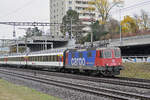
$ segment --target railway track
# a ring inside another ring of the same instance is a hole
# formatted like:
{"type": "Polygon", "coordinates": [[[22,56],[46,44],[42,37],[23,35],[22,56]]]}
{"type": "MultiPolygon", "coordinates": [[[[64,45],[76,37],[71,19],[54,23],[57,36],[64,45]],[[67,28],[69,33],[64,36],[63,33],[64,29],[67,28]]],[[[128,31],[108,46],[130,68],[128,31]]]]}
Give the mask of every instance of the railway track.
{"type": "Polygon", "coordinates": [[[39,77],[33,75],[21,74],[19,73],[6,70],[2,70],[1,68],[0,73],[3,74],[7,75],[21,78],[32,81],[39,82],[43,84],[52,85],[65,88],[74,90],[90,94],[94,95],[107,97],[115,99],[128,100],[150,100],[150,96],[146,95],[137,94],[137,93],[126,92],[110,89],[99,87],[95,87],[87,85],[80,84],[76,84],[69,82],[60,81],[52,79],[47,78],[39,77]]]}
{"type": "Polygon", "coordinates": [[[135,87],[145,89],[150,89],[150,80],[142,79],[131,78],[123,77],[108,78],[104,78],[94,77],[88,76],[78,75],[65,73],[51,72],[46,71],[32,70],[25,69],[11,68],[7,68],[7,69],[23,71],[28,72],[39,74],[46,75],[61,77],[66,78],[76,79],[86,81],[96,82],[103,83],[107,83],[117,85],[127,86],[131,87],[135,87]]]}

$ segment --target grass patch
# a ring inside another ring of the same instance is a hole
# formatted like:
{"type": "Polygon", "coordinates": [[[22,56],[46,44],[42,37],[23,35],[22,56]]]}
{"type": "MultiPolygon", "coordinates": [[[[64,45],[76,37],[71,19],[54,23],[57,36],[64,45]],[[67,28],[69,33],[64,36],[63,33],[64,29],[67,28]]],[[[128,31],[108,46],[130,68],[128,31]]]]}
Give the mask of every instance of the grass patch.
{"type": "Polygon", "coordinates": [[[124,63],[123,65],[125,69],[120,72],[122,73],[118,76],[124,77],[137,78],[147,79],[150,79],[150,63],[124,63]]]}
{"type": "Polygon", "coordinates": [[[60,100],[62,99],[55,98],[55,97],[40,93],[41,92],[38,92],[35,90],[25,87],[17,85],[12,84],[4,80],[1,80],[0,78],[0,100],[60,100]]]}

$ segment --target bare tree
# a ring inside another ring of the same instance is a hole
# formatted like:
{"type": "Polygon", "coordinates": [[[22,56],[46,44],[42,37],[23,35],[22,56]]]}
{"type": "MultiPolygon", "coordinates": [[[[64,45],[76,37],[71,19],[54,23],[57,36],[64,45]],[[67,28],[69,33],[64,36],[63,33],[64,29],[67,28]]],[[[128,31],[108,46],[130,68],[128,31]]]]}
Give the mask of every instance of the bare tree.
{"type": "Polygon", "coordinates": [[[144,30],[147,30],[148,29],[149,21],[148,15],[147,12],[146,12],[143,10],[141,10],[141,18],[143,25],[144,30]]]}
{"type": "Polygon", "coordinates": [[[102,24],[106,24],[107,20],[108,20],[111,9],[117,5],[118,4],[120,4],[124,2],[121,0],[113,0],[113,2],[109,2],[109,0],[95,0],[95,5],[98,10],[99,13],[101,17],[101,20],[102,24]]]}

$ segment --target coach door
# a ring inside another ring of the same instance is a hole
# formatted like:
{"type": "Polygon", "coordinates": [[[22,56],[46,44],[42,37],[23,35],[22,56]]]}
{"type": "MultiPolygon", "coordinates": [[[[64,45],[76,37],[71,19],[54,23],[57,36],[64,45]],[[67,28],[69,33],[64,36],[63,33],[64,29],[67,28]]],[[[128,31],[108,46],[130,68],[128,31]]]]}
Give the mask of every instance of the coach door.
{"type": "Polygon", "coordinates": [[[62,56],[60,55],[58,56],[59,60],[58,58],[59,66],[61,66],[62,56]]]}

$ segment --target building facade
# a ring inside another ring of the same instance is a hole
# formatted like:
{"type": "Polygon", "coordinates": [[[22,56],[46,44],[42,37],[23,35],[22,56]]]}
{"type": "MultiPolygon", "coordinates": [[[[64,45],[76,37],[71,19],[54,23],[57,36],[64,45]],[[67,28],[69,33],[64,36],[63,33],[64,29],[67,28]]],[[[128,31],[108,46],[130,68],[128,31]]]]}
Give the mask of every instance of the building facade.
{"type": "MultiPolygon", "coordinates": [[[[65,13],[69,10],[74,10],[78,12],[79,14],[79,18],[82,22],[83,24],[87,25],[91,24],[91,19],[97,20],[99,17],[99,15],[98,14],[95,6],[91,4],[92,2],[94,0],[50,0],[50,22],[52,23],[56,23],[56,25],[55,26],[51,26],[50,31],[51,32],[50,35],[61,35],[60,30],[60,24],[58,23],[62,23],[62,18],[67,14],[65,13]],[[87,9],[91,8],[94,10],[89,10],[87,9]],[[91,3],[89,3],[90,1],[91,3]]],[[[85,30],[89,30],[88,26],[86,29],[85,27],[85,30]]]]}

